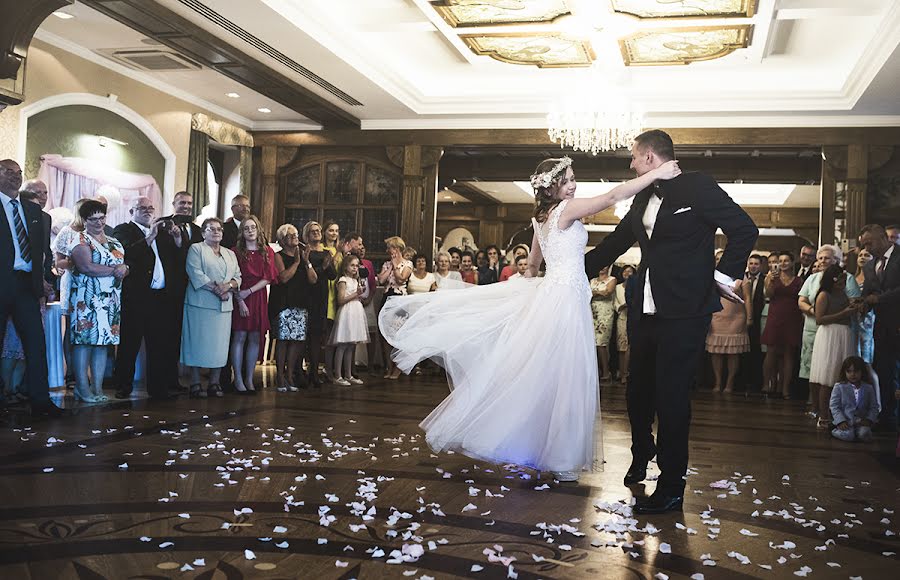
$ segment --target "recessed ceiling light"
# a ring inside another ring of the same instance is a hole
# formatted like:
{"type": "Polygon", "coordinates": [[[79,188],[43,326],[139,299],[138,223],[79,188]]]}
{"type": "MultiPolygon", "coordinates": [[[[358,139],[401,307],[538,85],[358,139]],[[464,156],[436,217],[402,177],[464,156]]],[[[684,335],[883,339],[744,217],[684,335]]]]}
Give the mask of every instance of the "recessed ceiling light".
{"type": "Polygon", "coordinates": [[[444,199],[452,199],[452,196],[450,195],[446,195],[442,197],[444,197],[444,199]]]}
{"type": "Polygon", "coordinates": [[[258,112],[265,113],[271,113],[271,109],[265,107],[257,108],[258,112]]]}
{"type": "Polygon", "coordinates": [[[60,11],[55,11],[57,12],[53,12],[53,15],[61,19],[68,20],[66,19],[71,19],[75,17],[74,15],[64,12],[60,11]]]}
{"type": "Polygon", "coordinates": [[[241,96],[237,93],[233,92],[228,92],[230,93],[226,93],[226,96],[230,98],[238,98],[241,96]]]}

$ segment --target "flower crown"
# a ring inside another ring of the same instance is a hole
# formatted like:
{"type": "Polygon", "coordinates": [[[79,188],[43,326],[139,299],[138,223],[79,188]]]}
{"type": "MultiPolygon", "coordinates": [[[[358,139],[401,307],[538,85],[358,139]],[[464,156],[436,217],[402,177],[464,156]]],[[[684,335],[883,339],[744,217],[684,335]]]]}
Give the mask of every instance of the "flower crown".
{"type": "Polygon", "coordinates": [[[551,170],[541,173],[535,174],[530,177],[530,183],[534,189],[544,188],[548,188],[552,183],[559,173],[572,165],[572,159],[565,155],[551,170]]]}

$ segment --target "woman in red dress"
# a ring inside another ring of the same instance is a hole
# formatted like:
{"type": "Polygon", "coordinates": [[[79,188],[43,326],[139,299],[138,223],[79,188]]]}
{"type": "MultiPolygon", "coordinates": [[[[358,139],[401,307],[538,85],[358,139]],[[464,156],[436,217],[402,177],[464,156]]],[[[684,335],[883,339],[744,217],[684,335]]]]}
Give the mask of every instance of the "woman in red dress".
{"type": "Polygon", "coordinates": [[[266,287],[278,278],[273,249],[269,247],[268,242],[259,220],[256,216],[251,215],[242,222],[235,251],[241,272],[241,287],[235,298],[237,305],[233,312],[230,352],[234,373],[234,389],[241,394],[256,394],[253,379],[256,363],[260,358],[265,335],[269,331],[268,304],[266,287]]]}
{"type": "Polygon", "coordinates": [[[763,392],[772,394],[778,392],[774,389],[776,376],[780,374],[781,382],[781,392],[784,399],[790,399],[790,386],[796,364],[796,352],[800,345],[802,337],[803,321],[798,302],[798,295],[804,281],[795,275],[793,254],[783,251],[778,254],[778,270],[770,270],[764,281],[765,296],[769,299],[768,319],[760,342],[768,347],[764,363],[764,379],[763,392]],[[781,363],[779,372],[779,358],[781,363]]]}

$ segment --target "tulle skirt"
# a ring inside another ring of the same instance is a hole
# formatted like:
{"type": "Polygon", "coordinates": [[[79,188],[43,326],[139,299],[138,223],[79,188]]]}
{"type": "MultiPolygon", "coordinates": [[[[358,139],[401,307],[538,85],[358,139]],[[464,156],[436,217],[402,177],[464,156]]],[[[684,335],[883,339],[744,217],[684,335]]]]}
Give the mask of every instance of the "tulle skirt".
{"type": "Polygon", "coordinates": [[[809,376],[809,382],[823,385],[830,387],[840,380],[840,368],[846,358],[857,354],[855,337],[850,326],[842,324],[827,324],[818,326],[812,351],[812,357],[809,376]]]}
{"type": "Polygon", "coordinates": [[[379,326],[387,341],[396,349],[392,356],[399,368],[408,374],[419,361],[429,358],[446,368],[452,392],[421,424],[430,447],[438,452],[452,450],[474,458],[502,464],[509,463],[552,471],[590,469],[602,463],[598,394],[599,384],[589,289],[586,280],[583,288],[544,278],[520,278],[498,284],[390,298],[379,314],[379,326]]]}

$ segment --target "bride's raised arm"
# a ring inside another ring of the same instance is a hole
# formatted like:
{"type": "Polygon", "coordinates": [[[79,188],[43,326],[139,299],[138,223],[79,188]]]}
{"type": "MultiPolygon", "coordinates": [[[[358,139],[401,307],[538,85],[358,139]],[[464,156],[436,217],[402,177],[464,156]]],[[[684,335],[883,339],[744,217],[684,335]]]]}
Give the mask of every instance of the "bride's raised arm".
{"type": "Polygon", "coordinates": [[[617,186],[607,193],[588,198],[570,200],[560,215],[559,224],[560,229],[566,229],[575,221],[593,215],[602,211],[622,200],[626,199],[635,195],[658,180],[669,180],[680,175],[681,171],[676,160],[668,161],[656,168],[642,175],[617,186]]]}

